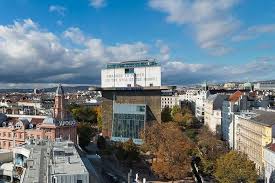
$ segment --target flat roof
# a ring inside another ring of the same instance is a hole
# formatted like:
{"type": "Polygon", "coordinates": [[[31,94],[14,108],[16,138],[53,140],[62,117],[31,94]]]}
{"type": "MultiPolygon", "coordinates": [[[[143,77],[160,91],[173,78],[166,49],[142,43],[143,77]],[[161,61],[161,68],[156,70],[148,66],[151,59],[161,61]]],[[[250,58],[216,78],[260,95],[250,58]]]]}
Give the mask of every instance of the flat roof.
{"type": "Polygon", "coordinates": [[[142,67],[146,67],[159,66],[159,63],[154,60],[150,60],[146,59],[148,60],[136,60],[130,61],[116,62],[112,62],[108,63],[106,67],[107,69],[120,68],[129,68],[142,67]]]}
{"type": "Polygon", "coordinates": [[[258,110],[252,110],[250,114],[252,115],[248,116],[250,115],[246,116],[244,116],[240,115],[245,119],[247,119],[255,123],[256,123],[266,126],[271,127],[269,126],[275,125],[275,112],[270,111],[258,110]]]}
{"type": "Polygon", "coordinates": [[[89,89],[93,91],[134,91],[151,90],[170,90],[175,88],[175,86],[153,86],[151,87],[90,87],[89,89]]]}
{"type": "Polygon", "coordinates": [[[81,175],[85,174],[88,176],[89,173],[85,166],[76,149],[73,143],[69,141],[64,141],[60,142],[47,142],[40,144],[34,145],[36,144],[27,144],[21,147],[31,150],[30,156],[26,161],[34,161],[33,167],[27,167],[25,175],[23,178],[23,182],[29,183],[30,182],[46,182],[47,176],[47,166],[50,166],[50,175],[81,175]],[[52,151],[52,155],[48,154],[52,151]]]}

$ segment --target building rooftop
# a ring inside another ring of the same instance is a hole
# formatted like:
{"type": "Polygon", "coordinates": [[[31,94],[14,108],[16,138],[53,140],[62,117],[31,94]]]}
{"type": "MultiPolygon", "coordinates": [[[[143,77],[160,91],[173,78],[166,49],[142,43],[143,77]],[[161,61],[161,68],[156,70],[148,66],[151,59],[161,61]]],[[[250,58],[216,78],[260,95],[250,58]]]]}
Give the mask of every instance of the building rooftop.
{"type": "Polygon", "coordinates": [[[47,142],[42,142],[39,144],[26,144],[22,147],[31,151],[29,158],[27,160],[27,164],[32,165],[27,167],[22,183],[37,182],[46,182],[47,178],[47,174],[49,173],[50,176],[59,175],[57,176],[68,175],[81,175],[85,174],[88,178],[89,173],[85,166],[76,149],[74,146],[73,142],[67,141],[60,142],[53,142],[55,143],[47,142]],[[48,168],[49,172],[47,172],[48,168]]]}
{"type": "Polygon", "coordinates": [[[275,152],[275,143],[271,143],[273,144],[269,144],[266,148],[274,152],[275,152]]]}
{"type": "Polygon", "coordinates": [[[242,118],[247,119],[253,122],[266,126],[270,127],[271,126],[275,124],[275,112],[262,110],[253,110],[250,112],[242,112],[240,115],[242,118]]]}
{"type": "Polygon", "coordinates": [[[56,91],[56,95],[64,95],[64,91],[62,86],[63,85],[59,84],[56,91]]]}
{"type": "Polygon", "coordinates": [[[134,61],[130,61],[116,62],[112,62],[108,63],[106,68],[108,69],[119,68],[129,68],[142,67],[146,67],[159,66],[159,63],[154,60],[138,60],[134,61]]]}
{"type": "Polygon", "coordinates": [[[275,124],[275,112],[260,110],[253,110],[253,113],[254,111],[257,115],[256,116],[252,118],[252,120],[262,124],[266,126],[271,126],[275,124]]]}
{"type": "Polygon", "coordinates": [[[153,86],[149,87],[90,87],[89,90],[94,91],[133,91],[150,90],[170,90],[176,87],[174,86],[153,86]]]}
{"type": "Polygon", "coordinates": [[[236,91],[236,92],[229,96],[229,101],[231,102],[235,102],[239,100],[242,95],[242,92],[240,91],[236,91]]]}

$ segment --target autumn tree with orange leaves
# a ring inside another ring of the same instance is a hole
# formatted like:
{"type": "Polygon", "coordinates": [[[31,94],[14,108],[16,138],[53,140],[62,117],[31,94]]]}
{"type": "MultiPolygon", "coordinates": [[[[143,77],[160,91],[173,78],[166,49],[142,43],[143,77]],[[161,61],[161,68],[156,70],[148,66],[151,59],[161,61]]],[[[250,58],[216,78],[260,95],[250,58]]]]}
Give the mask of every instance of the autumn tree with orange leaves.
{"type": "Polygon", "coordinates": [[[147,127],[143,136],[145,142],[143,146],[155,156],[152,162],[151,168],[155,174],[161,178],[171,180],[175,180],[183,178],[187,176],[190,171],[191,156],[192,148],[192,144],[187,137],[184,136],[180,128],[174,123],[164,123],[160,124],[156,122],[154,125],[147,127]]]}

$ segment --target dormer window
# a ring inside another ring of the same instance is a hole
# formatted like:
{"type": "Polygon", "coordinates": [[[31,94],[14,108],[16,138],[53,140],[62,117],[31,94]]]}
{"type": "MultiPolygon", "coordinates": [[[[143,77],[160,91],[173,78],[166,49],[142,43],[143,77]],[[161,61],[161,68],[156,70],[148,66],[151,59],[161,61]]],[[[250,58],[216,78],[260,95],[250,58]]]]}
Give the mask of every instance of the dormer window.
{"type": "Polygon", "coordinates": [[[15,128],[21,128],[21,126],[20,122],[17,122],[15,126],[15,128]]]}

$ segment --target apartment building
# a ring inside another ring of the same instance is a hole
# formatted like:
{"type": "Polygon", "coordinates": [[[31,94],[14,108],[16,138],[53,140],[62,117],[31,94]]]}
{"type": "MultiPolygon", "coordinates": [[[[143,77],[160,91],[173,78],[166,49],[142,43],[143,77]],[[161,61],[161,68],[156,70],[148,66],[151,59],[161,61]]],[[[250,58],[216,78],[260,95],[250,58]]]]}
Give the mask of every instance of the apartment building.
{"type": "Polygon", "coordinates": [[[264,147],[272,142],[272,138],[274,137],[275,127],[275,112],[259,110],[254,110],[250,112],[241,112],[240,114],[235,116],[236,150],[240,151],[248,155],[249,159],[253,161],[255,164],[259,174],[263,176],[264,170],[264,147]]]}
{"type": "Polygon", "coordinates": [[[244,111],[248,109],[250,105],[249,105],[247,96],[243,93],[239,91],[236,91],[236,92],[229,96],[229,97],[227,100],[223,101],[222,108],[222,118],[221,125],[222,135],[222,139],[228,142],[229,147],[232,149],[234,149],[234,143],[235,135],[234,130],[235,132],[234,125],[235,119],[235,114],[241,112],[239,111],[244,111]]]}
{"type": "Polygon", "coordinates": [[[173,91],[162,91],[161,96],[161,109],[165,108],[166,107],[172,108],[176,105],[180,106],[180,103],[178,94],[173,91]]]}
{"type": "Polygon", "coordinates": [[[77,132],[76,131],[76,121],[70,118],[67,111],[65,107],[64,91],[60,84],[57,88],[55,98],[55,104],[53,110],[54,112],[53,116],[30,115],[10,114],[0,114],[0,148],[11,149],[15,145],[19,145],[24,143],[28,139],[48,139],[53,141],[57,138],[69,139],[75,143],[76,143],[77,132]],[[12,142],[15,141],[15,144],[12,142]]]}
{"type": "Polygon", "coordinates": [[[227,96],[222,94],[215,94],[213,95],[209,95],[205,102],[204,115],[204,124],[210,128],[208,129],[214,133],[220,134],[221,132],[221,127],[222,111],[221,113],[223,101],[227,98],[227,96]]]}
{"type": "Polygon", "coordinates": [[[265,174],[265,183],[270,183],[275,182],[275,145],[273,141],[272,143],[265,147],[264,150],[264,162],[265,166],[264,170],[265,174]]]}

